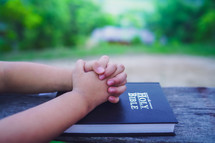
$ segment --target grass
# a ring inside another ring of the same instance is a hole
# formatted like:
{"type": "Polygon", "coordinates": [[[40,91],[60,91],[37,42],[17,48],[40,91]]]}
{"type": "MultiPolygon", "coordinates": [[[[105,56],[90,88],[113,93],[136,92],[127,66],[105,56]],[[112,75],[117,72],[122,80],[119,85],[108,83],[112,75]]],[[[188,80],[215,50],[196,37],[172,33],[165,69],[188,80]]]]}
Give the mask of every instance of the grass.
{"type": "Polygon", "coordinates": [[[50,141],[52,142],[48,142],[51,143],[67,143],[63,141],[50,141]]]}
{"type": "Polygon", "coordinates": [[[187,45],[183,44],[177,45],[130,45],[108,44],[101,44],[91,49],[87,49],[82,47],[72,47],[68,48],[64,47],[60,48],[47,49],[39,51],[38,50],[24,51],[8,53],[0,53],[0,60],[13,61],[31,60],[38,59],[48,59],[69,58],[82,58],[88,56],[93,56],[107,54],[105,55],[110,55],[131,54],[142,54],[140,53],[149,54],[176,54],[189,55],[193,55],[211,57],[215,57],[215,46],[213,45],[199,44],[191,44],[187,45]]]}

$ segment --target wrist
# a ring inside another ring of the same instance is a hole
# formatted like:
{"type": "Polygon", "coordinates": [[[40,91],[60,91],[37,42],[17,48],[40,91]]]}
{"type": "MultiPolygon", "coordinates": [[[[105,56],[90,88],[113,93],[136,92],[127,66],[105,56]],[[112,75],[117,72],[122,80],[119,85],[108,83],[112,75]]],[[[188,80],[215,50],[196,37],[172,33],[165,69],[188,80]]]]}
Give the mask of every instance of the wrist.
{"type": "Polygon", "coordinates": [[[72,77],[73,69],[70,69],[68,75],[69,83],[68,81],[69,91],[71,91],[73,90],[73,78],[72,77]]]}
{"type": "Polygon", "coordinates": [[[73,83],[72,80],[73,82],[72,78],[72,74],[73,70],[71,69],[63,69],[62,74],[62,79],[61,80],[63,81],[62,84],[63,87],[62,87],[61,91],[72,91],[73,87],[73,83]]]}
{"type": "Polygon", "coordinates": [[[82,93],[76,90],[73,90],[72,93],[75,97],[76,95],[76,97],[80,102],[82,105],[84,109],[85,107],[85,111],[88,113],[94,109],[95,107],[96,106],[92,104],[94,103],[92,102],[87,98],[86,97],[84,94],[85,93],[82,93]]]}
{"type": "Polygon", "coordinates": [[[69,91],[71,92],[68,92],[58,97],[58,98],[62,98],[62,102],[64,107],[69,110],[71,110],[68,112],[71,112],[71,115],[75,113],[73,112],[78,112],[78,120],[79,120],[88,114],[90,111],[87,103],[79,93],[74,91],[69,91]]]}

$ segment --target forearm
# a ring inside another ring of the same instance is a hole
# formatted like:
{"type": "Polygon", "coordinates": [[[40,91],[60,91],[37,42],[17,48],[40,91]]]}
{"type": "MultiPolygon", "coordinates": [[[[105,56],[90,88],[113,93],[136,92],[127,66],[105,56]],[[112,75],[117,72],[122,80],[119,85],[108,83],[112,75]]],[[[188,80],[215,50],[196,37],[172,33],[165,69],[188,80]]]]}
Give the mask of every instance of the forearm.
{"type": "Polygon", "coordinates": [[[50,66],[40,64],[24,62],[0,62],[0,92],[12,92],[31,93],[48,92],[59,91],[63,91],[61,90],[67,91],[72,90],[72,71],[68,69],[62,69],[50,66]]]}
{"type": "Polygon", "coordinates": [[[0,142],[47,142],[57,136],[69,127],[85,116],[90,110],[88,108],[87,103],[84,98],[76,93],[72,92],[69,92],[61,96],[38,106],[22,112],[9,117],[2,120],[0,120],[0,142]]]}

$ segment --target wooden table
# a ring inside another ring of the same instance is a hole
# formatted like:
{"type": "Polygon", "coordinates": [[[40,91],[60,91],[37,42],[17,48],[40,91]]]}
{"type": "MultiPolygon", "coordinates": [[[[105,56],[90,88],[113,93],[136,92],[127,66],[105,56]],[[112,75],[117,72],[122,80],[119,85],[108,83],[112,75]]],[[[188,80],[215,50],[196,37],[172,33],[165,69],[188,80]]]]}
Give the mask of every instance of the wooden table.
{"type": "MultiPolygon", "coordinates": [[[[207,88],[201,87],[195,88],[173,87],[168,88],[163,88],[164,93],[165,93],[170,104],[179,122],[180,123],[176,125],[175,130],[176,136],[149,136],[127,137],[68,137],[60,136],[55,139],[59,140],[75,142],[132,142],[211,142],[215,142],[215,88],[207,88]]],[[[24,110],[37,105],[54,98],[53,95],[40,96],[36,95],[25,95],[11,94],[7,95],[2,93],[0,96],[0,119],[5,117],[24,110]]]]}

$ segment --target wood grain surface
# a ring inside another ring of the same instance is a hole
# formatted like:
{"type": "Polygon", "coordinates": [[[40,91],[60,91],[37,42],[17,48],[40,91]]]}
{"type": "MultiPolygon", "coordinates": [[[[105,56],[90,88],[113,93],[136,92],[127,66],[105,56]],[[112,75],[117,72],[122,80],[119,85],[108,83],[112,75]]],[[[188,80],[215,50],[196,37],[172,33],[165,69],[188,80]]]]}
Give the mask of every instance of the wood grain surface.
{"type": "MultiPolygon", "coordinates": [[[[167,88],[162,88],[179,122],[175,128],[175,136],[139,136],[133,137],[129,136],[121,137],[80,137],[60,136],[55,139],[57,140],[72,142],[105,142],[109,143],[114,142],[114,143],[123,142],[181,142],[207,142],[211,143],[215,142],[215,88],[195,87],[190,88],[186,87],[171,87],[167,88]]],[[[40,104],[54,98],[54,95],[46,95],[42,96],[34,95],[7,94],[6,94],[0,94],[0,119],[16,113],[22,111],[40,104]]]]}

